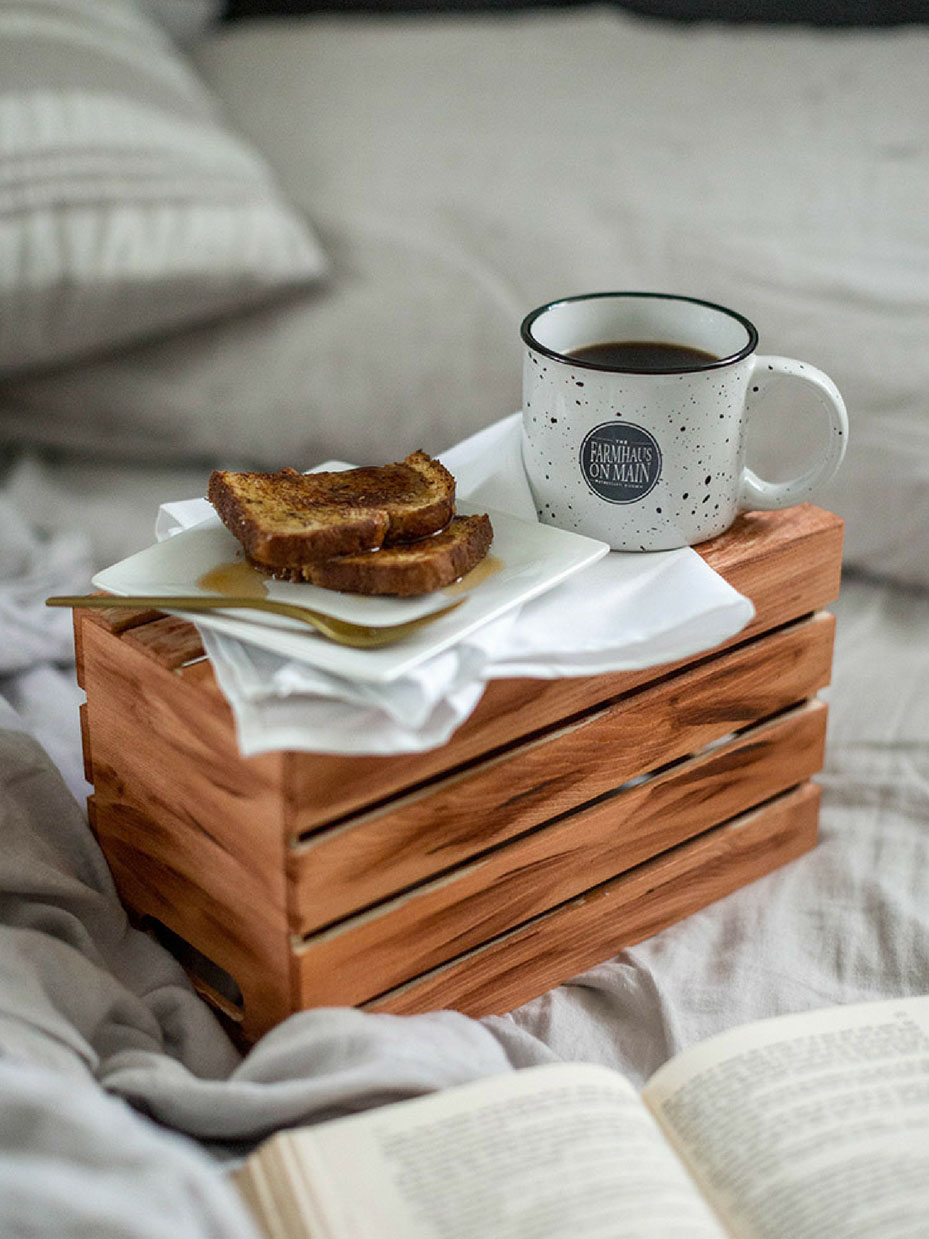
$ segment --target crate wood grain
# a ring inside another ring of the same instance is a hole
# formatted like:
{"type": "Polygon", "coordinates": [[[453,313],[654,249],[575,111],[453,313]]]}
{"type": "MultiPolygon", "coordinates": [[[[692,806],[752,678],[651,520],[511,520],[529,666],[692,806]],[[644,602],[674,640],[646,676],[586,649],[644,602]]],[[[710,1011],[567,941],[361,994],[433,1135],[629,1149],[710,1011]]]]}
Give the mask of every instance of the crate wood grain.
{"type": "MultiPolygon", "coordinates": [[[[725,817],[739,814],[818,770],[824,709],[807,703],[830,678],[833,620],[818,610],[838,594],[841,521],[807,505],[780,513],[750,514],[699,552],[756,605],[752,625],[719,648],[673,665],[576,680],[491,682],[476,711],[444,747],[427,753],[383,758],[280,752],[245,759],[238,754],[232,717],[191,623],[152,611],[76,612],[75,637],[79,679],[87,695],[81,718],[92,821],[127,907],[161,925],[229,976],[245,1038],[250,1040],[308,1002],[364,1002],[509,935],[589,887],[638,868],[656,855],[693,847],[725,817]],[[570,847],[574,830],[587,842],[570,847]]],[[[570,951],[558,980],[572,975],[570,951]]]]}
{"type": "Polygon", "coordinates": [[[735,739],[519,839],[474,862],[305,940],[298,949],[301,993],[306,1005],[356,1004],[372,997],[371,985],[393,986],[529,919],[742,812],[812,776],[822,766],[826,706],[812,701],[788,716],[750,730],[735,739]]]}
{"type": "Polygon", "coordinates": [[[816,784],[806,783],[773,801],[716,828],[584,893],[579,897],[363,1005],[367,1009],[401,1015],[440,1009],[455,1009],[474,1017],[505,1013],[756,880],[812,849],[817,838],[820,791],[816,784]]]}
{"type": "Polygon", "coordinates": [[[416,791],[296,844],[288,854],[294,897],[292,929],[304,934],[464,862],[584,803],[614,792],[619,785],[696,751],[730,733],[812,696],[829,682],[835,619],[822,611],[810,619],[782,628],[760,643],[752,642],[616,699],[569,723],[437,780],[416,791]]]}
{"type": "Polygon", "coordinates": [[[172,664],[189,637],[172,622],[167,631],[158,619],[153,640],[125,640],[145,631],[140,625],[115,636],[102,624],[83,622],[82,651],[94,793],[91,819],[124,903],[136,914],[161,922],[231,975],[267,1027],[290,1012],[290,978],[287,954],[286,824],[280,789],[282,758],[278,753],[242,761],[226,712],[206,707],[200,691],[160,663],[166,650],[172,664]]]}

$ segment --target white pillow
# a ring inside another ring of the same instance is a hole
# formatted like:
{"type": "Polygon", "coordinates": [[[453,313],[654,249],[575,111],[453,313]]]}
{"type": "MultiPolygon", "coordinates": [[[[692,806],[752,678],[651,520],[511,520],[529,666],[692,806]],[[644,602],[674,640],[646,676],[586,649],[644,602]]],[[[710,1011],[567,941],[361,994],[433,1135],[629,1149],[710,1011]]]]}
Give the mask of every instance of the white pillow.
{"type": "Polygon", "coordinates": [[[129,0],[0,0],[0,374],[57,363],[249,306],[277,291],[317,279],[325,267],[320,247],[305,221],[284,201],[268,168],[254,150],[222,124],[216,104],[163,32],[129,0]]]}

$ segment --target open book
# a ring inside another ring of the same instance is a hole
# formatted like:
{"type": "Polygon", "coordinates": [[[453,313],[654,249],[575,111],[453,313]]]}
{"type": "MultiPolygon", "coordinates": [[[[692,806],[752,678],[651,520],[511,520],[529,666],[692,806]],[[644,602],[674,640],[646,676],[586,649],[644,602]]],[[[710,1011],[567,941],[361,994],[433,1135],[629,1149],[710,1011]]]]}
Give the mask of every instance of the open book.
{"type": "Polygon", "coordinates": [[[767,1020],[724,1033],[678,1055],[654,1074],[640,1095],[617,1073],[592,1065],[549,1065],[523,1070],[270,1138],[235,1172],[235,1181],[270,1239],[595,1239],[765,1237],[784,1239],[917,1236],[929,1233],[929,996],[836,1008],[767,1020]]]}

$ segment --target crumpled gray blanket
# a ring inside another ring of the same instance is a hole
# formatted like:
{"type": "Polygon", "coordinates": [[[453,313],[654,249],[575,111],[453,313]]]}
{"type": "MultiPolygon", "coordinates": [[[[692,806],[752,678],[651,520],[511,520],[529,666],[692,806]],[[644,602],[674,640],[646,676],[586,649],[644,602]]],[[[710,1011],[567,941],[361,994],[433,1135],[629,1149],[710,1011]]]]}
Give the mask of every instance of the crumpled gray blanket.
{"type": "Polygon", "coordinates": [[[82,809],[85,786],[75,744],[80,694],[73,677],[70,613],[43,607],[48,593],[87,592],[90,573],[87,544],[77,532],[41,537],[0,497],[0,895],[0,1236],[110,1239],[251,1238],[252,1225],[222,1174],[223,1164],[278,1127],[335,1117],[552,1056],[513,1027],[510,1048],[504,1020],[499,1031],[451,1012],[405,1019],[338,1008],[302,1013],[275,1029],[243,1059],[164,948],[130,926],[82,809]]]}
{"type": "Polygon", "coordinates": [[[236,1152],[280,1126],[328,1118],[509,1069],[526,1058],[517,1040],[509,1053],[505,1035],[454,1013],[402,1018],[329,1008],[293,1016],[241,1059],[172,957],[148,937],[130,927],[84,816],[44,751],[31,736],[6,728],[0,734],[0,1235],[93,1236],[98,1238],[250,1236],[252,1229],[208,1153],[236,1152]]]}

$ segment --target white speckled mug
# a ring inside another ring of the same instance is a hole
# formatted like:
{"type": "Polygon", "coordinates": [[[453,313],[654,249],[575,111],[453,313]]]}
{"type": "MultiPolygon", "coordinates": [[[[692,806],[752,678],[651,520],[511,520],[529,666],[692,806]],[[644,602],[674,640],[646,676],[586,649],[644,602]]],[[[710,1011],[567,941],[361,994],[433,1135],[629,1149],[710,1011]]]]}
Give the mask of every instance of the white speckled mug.
{"type": "Polygon", "coordinates": [[[844,403],[832,380],[814,367],[788,358],[756,355],[757,330],[746,318],[730,309],[692,298],[644,292],[607,292],[568,298],[535,309],[521,324],[524,343],[523,459],[541,521],[606,541],[613,549],[643,551],[669,549],[697,543],[727,530],[741,510],[783,508],[803,501],[836,473],[845,452],[848,428],[844,403]],[[829,419],[829,437],[819,460],[803,475],[785,482],[766,482],[745,465],[746,422],[769,384],[785,376],[816,396],[829,419]]]}

